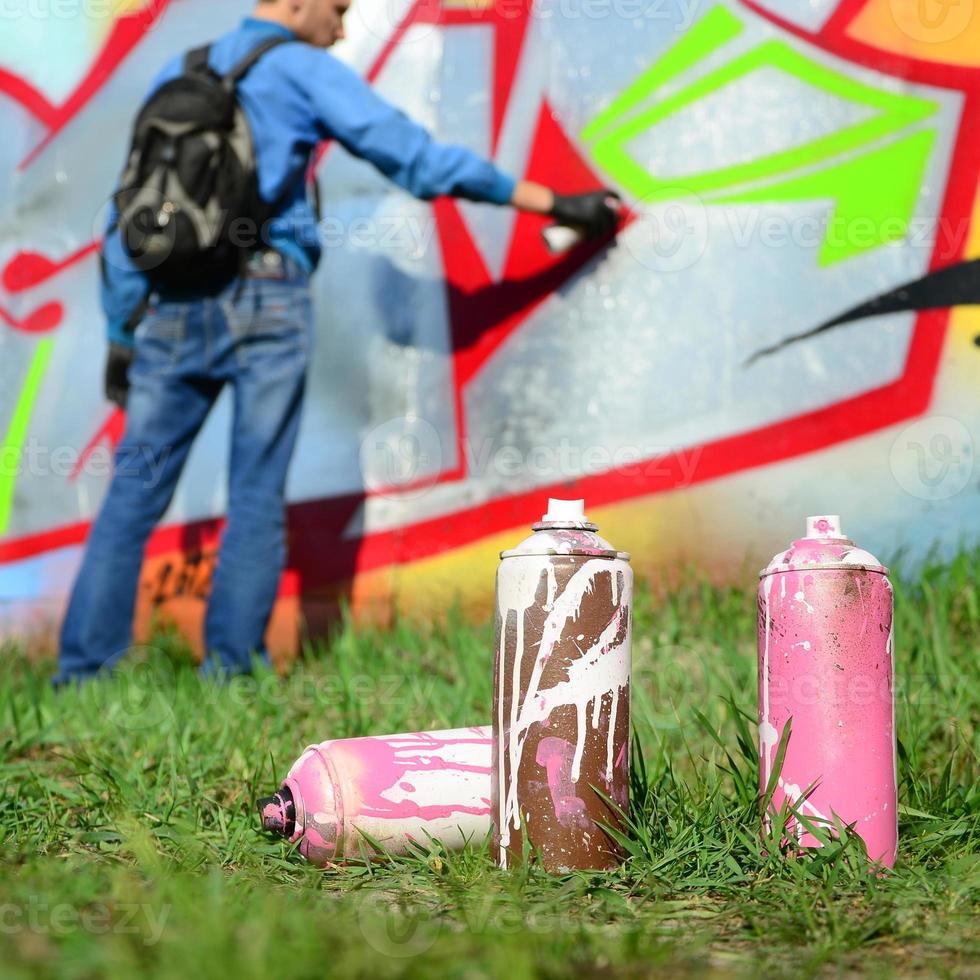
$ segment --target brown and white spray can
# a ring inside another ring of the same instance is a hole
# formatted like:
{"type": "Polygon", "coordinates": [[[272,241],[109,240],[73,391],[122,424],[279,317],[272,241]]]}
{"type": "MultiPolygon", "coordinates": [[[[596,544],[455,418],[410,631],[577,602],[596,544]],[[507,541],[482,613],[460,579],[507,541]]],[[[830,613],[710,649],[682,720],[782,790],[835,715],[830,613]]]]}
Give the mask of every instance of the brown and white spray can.
{"type": "Polygon", "coordinates": [[[494,696],[492,783],[493,846],[496,861],[505,868],[521,861],[526,841],[549,871],[612,868],[624,858],[623,848],[603,828],[622,830],[629,788],[632,577],[628,554],[616,551],[584,516],[584,501],[550,500],[547,514],[533,528],[534,533],[514,549],[502,552],[497,577],[496,649],[494,696]]]}

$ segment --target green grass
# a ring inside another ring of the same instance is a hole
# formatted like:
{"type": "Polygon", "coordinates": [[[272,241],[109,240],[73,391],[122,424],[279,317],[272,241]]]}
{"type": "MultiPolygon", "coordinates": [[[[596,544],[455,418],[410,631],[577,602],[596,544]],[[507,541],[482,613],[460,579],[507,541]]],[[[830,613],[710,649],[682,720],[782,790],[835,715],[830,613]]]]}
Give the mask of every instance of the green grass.
{"type": "Polygon", "coordinates": [[[288,846],[261,834],[252,801],[274,787],[303,745],[321,738],[484,723],[490,716],[492,642],[489,627],[452,622],[425,634],[403,623],[390,631],[345,628],[282,681],[269,674],[221,687],[201,682],[173,641],[161,638],[159,653],[134,655],[112,680],[55,695],[47,683],[53,664],[29,662],[14,649],[0,653],[0,972],[6,977],[203,976],[523,977],[672,975],[977,975],[980,868],[978,597],[979,551],[917,574],[914,585],[896,586],[901,859],[893,875],[870,877],[852,840],[799,860],[785,860],[759,836],[756,794],[754,594],[702,585],[692,579],[663,599],[641,591],[636,608],[634,722],[642,764],[634,767],[631,858],[617,873],[549,876],[536,869],[497,872],[483,849],[460,855],[424,854],[391,862],[322,871],[309,867],[288,846]]]}

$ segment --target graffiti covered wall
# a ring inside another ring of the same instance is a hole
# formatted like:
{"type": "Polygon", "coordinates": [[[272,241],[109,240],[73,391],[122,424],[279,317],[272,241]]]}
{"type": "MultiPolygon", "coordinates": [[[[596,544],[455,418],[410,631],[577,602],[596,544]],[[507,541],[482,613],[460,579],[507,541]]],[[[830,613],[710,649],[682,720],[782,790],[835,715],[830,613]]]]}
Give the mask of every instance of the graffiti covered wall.
{"type": "MultiPolygon", "coordinates": [[[[497,551],[520,538],[549,495],[586,497],[591,515],[645,574],[709,560],[716,577],[744,575],[797,534],[807,512],[841,512],[852,535],[883,556],[953,549],[980,536],[975,446],[980,434],[980,157],[980,10],[937,0],[685,0],[356,0],[340,55],[438,136],[492,156],[505,169],[569,191],[612,185],[631,208],[615,247],[582,246],[554,256],[541,243],[542,220],[468,202],[415,202],[336,146],[325,146],[315,168],[324,204],[324,263],[317,277],[318,342],[300,445],[290,477],[290,559],[271,631],[276,649],[294,646],[299,621],[316,631],[345,599],[383,615],[398,605],[425,616],[456,596],[475,611],[486,607],[497,551]]],[[[0,626],[22,636],[57,622],[125,420],[102,400],[103,326],[97,300],[97,250],[102,210],[123,160],[133,113],[162,60],[231,27],[250,7],[241,0],[122,0],[100,4],[7,0],[0,39],[0,181],[0,425],[6,433],[0,479],[0,626]]],[[[200,438],[163,526],[150,542],[141,589],[139,629],[155,614],[176,618],[198,637],[224,509],[229,403],[221,401],[200,438]]]]}

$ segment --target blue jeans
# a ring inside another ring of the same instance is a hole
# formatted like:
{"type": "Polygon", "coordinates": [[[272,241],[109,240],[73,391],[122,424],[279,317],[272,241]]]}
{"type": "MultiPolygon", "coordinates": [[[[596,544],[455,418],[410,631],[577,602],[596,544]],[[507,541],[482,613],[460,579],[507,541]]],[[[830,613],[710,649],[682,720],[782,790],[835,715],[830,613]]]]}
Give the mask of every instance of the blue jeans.
{"type": "Polygon", "coordinates": [[[227,518],[206,615],[206,671],[248,672],[253,654],[267,658],[263,640],[285,562],[285,480],[298,429],[312,336],[312,313],[308,276],[293,263],[273,255],[253,258],[245,275],[211,298],[167,296],[152,305],[136,332],[125,433],[117,450],[115,472],[104,503],[92,528],[62,630],[57,683],[88,677],[116,663],[131,645],[134,608],[146,541],[168,506],[192,444],[225,383],[232,386],[234,398],[227,518]]]}

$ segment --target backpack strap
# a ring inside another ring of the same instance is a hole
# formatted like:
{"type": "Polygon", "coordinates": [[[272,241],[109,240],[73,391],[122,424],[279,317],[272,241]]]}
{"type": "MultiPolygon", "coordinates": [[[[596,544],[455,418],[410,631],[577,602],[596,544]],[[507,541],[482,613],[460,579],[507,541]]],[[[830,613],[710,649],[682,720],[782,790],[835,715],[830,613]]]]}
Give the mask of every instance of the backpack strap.
{"type": "Polygon", "coordinates": [[[223,78],[224,84],[232,86],[237,85],[251,69],[266,53],[282,44],[289,42],[293,39],[283,36],[270,37],[262,42],[252,51],[234,66],[223,78]]]}
{"type": "Polygon", "coordinates": [[[188,74],[207,74],[212,72],[209,65],[209,61],[212,45],[208,45],[191,50],[186,54],[184,64],[184,71],[188,74]]]}

